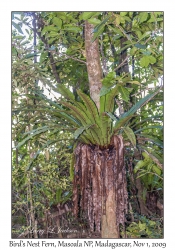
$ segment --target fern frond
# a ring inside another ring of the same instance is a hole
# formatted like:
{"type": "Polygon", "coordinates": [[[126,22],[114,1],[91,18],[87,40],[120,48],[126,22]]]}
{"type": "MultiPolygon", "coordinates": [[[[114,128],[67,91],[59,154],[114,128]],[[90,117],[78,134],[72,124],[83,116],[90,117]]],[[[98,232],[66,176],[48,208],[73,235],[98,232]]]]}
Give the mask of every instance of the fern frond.
{"type": "Polygon", "coordinates": [[[150,94],[149,94],[137,102],[129,111],[125,113],[125,116],[131,115],[135,113],[135,112],[149,101],[159,92],[160,88],[155,92],[150,94]]]}
{"type": "Polygon", "coordinates": [[[88,132],[89,130],[89,134],[93,137],[92,138],[93,143],[92,144],[98,145],[102,145],[103,143],[102,137],[101,130],[100,131],[98,127],[96,124],[90,128],[88,128],[90,129],[86,131],[88,132]]]}
{"type": "Polygon", "coordinates": [[[106,95],[104,95],[100,97],[100,113],[102,113],[106,111],[105,109],[106,105],[106,95]]]}
{"type": "Polygon", "coordinates": [[[84,131],[88,129],[92,126],[94,125],[92,124],[87,125],[82,127],[80,127],[75,131],[74,136],[74,138],[77,139],[84,131]]]}
{"type": "Polygon", "coordinates": [[[68,89],[70,88],[66,88],[64,85],[60,84],[59,84],[57,88],[60,94],[64,96],[66,99],[72,102],[76,101],[75,100],[75,97],[73,93],[68,89]]]}
{"type": "Polygon", "coordinates": [[[87,110],[84,104],[80,102],[75,102],[74,105],[81,109],[83,112],[87,114],[87,110]]]}
{"type": "Polygon", "coordinates": [[[126,116],[121,117],[119,120],[112,114],[113,113],[107,112],[106,113],[110,118],[116,122],[116,124],[114,126],[114,132],[117,132],[121,127],[125,125],[126,122],[130,120],[133,116],[133,115],[128,116],[124,117],[126,116]]]}
{"type": "Polygon", "coordinates": [[[84,103],[86,107],[87,111],[88,114],[89,112],[89,117],[91,120],[93,122],[99,125],[100,125],[99,122],[99,115],[98,110],[95,104],[91,98],[87,95],[82,92],[81,90],[77,90],[78,95],[80,96],[84,103]]]}
{"type": "Polygon", "coordinates": [[[97,145],[95,144],[97,144],[97,140],[96,142],[94,135],[93,137],[92,130],[90,129],[86,130],[85,130],[83,134],[82,133],[78,139],[78,141],[80,141],[84,143],[91,144],[97,145]]]}
{"type": "Polygon", "coordinates": [[[121,118],[117,121],[115,126],[114,127],[114,132],[116,132],[122,127],[127,123],[125,122],[128,122],[133,116],[134,115],[130,115],[130,116],[122,118],[121,118]]]}
{"type": "Polygon", "coordinates": [[[119,85],[116,85],[108,94],[107,92],[106,99],[105,111],[109,112],[113,112],[114,108],[114,104],[115,96],[119,93],[118,89],[119,85]]]}
{"type": "Polygon", "coordinates": [[[136,137],[132,129],[128,126],[126,127],[123,128],[123,129],[128,138],[131,142],[135,149],[136,147],[136,137]]]}
{"type": "Polygon", "coordinates": [[[73,116],[81,122],[83,126],[87,126],[86,125],[91,123],[91,121],[83,111],[77,107],[67,102],[61,102],[62,104],[70,109],[73,116]]]}
{"type": "Polygon", "coordinates": [[[17,148],[19,148],[25,144],[28,140],[33,139],[33,137],[39,134],[44,133],[50,129],[52,129],[47,126],[43,126],[45,127],[41,127],[35,130],[36,131],[32,133],[30,130],[30,134],[26,137],[25,136],[25,140],[24,138],[21,142],[20,141],[16,147],[17,148]]]}
{"type": "Polygon", "coordinates": [[[86,133],[85,135],[83,134],[82,133],[79,139],[80,141],[86,144],[93,144],[90,137],[90,139],[88,139],[88,135],[86,133]]]}
{"type": "Polygon", "coordinates": [[[58,118],[63,118],[70,122],[72,125],[76,126],[76,127],[81,125],[82,124],[78,121],[80,120],[77,120],[69,114],[66,114],[70,112],[65,110],[64,112],[60,111],[61,112],[53,112],[53,116],[60,117],[58,118]]]}
{"type": "Polygon", "coordinates": [[[111,136],[111,127],[112,125],[111,120],[104,111],[100,116],[101,120],[102,127],[101,128],[102,132],[103,144],[105,146],[109,145],[111,136]]]}

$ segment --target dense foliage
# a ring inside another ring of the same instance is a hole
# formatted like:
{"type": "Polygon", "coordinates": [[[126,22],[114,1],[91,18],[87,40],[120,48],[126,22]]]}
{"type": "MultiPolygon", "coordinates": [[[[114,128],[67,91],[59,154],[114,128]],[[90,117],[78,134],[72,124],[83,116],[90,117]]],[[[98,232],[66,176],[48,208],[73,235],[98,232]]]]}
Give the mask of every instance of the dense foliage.
{"type": "MultiPolygon", "coordinates": [[[[122,232],[120,236],[157,238],[162,237],[163,163],[163,24],[163,12],[21,12],[17,13],[12,12],[12,107],[13,111],[12,126],[13,134],[12,169],[12,236],[38,237],[38,229],[44,229],[44,237],[56,237],[49,231],[49,227],[59,227],[63,225],[73,226],[78,230],[85,228],[87,234],[89,228],[82,213],[76,221],[71,212],[72,181],[74,174],[72,153],[77,141],[88,144],[98,145],[102,148],[107,148],[114,134],[122,134],[125,142],[125,162],[127,173],[129,208],[126,225],[126,232],[122,232]],[[85,48],[85,31],[84,26],[85,20],[94,25],[93,40],[99,39],[99,47],[101,63],[103,72],[102,87],[100,93],[100,111],[90,97],[85,48]],[[57,213],[56,222],[50,219],[52,214],[57,213]]],[[[60,237],[69,237],[67,233],[59,234],[55,228],[54,233],[60,237]]],[[[82,236],[78,234],[74,234],[73,238],[82,236]]]]}

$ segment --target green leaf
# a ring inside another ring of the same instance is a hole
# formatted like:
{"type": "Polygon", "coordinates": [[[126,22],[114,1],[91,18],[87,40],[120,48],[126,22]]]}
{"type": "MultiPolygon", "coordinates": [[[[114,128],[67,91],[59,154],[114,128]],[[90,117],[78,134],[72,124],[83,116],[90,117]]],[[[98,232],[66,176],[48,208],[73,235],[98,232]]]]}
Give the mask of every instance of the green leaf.
{"type": "Polygon", "coordinates": [[[81,28],[74,26],[70,26],[68,27],[64,27],[64,30],[69,31],[76,32],[76,33],[81,31],[81,28]]]}
{"type": "MultiPolygon", "coordinates": [[[[36,93],[38,97],[42,99],[40,100],[45,100],[47,102],[51,105],[55,107],[57,110],[57,116],[62,117],[71,122],[71,124],[75,125],[73,126],[81,125],[81,123],[73,117],[72,116],[65,113],[66,112],[64,108],[62,107],[57,103],[46,97],[45,95],[41,94],[41,92],[35,91],[34,90],[35,95],[36,93]]],[[[56,111],[55,109],[52,111],[56,111]]],[[[73,100],[72,100],[73,102],[75,101],[73,100]]]]}
{"type": "Polygon", "coordinates": [[[29,36],[29,30],[27,29],[25,29],[26,32],[29,36]]]}
{"type": "MultiPolygon", "coordinates": [[[[151,151],[151,155],[152,155],[156,158],[157,158],[159,162],[163,164],[162,154],[161,156],[156,153],[154,152],[156,151],[151,151]]],[[[147,152],[148,148],[147,147],[141,146],[139,144],[139,148],[143,150],[146,150],[147,152]]],[[[153,159],[152,158],[152,160],[153,160],[153,159]]]]}
{"type": "Polygon", "coordinates": [[[56,140],[48,140],[50,141],[46,141],[48,142],[44,144],[35,154],[33,159],[31,160],[26,169],[26,171],[29,171],[31,168],[33,163],[37,158],[44,148],[46,148],[50,145],[58,141],[56,140]]]}
{"type": "Polygon", "coordinates": [[[140,61],[140,66],[143,67],[148,67],[149,63],[150,63],[149,56],[143,56],[140,61]]]}
{"type": "Polygon", "coordinates": [[[40,58],[40,63],[41,63],[47,58],[48,54],[48,52],[42,52],[40,58]]]}
{"type": "Polygon", "coordinates": [[[80,15],[80,20],[86,20],[93,16],[94,14],[94,12],[85,12],[80,15]]]}
{"type": "Polygon", "coordinates": [[[121,16],[117,14],[116,15],[116,24],[119,25],[121,21],[121,16]]]}
{"type": "Polygon", "coordinates": [[[158,93],[160,89],[159,89],[153,93],[149,94],[140,100],[127,112],[123,114],[123,117],[134,114],[135,112],[149,101],[158,93]]]}
{"type": "Polygon", "coordinates": [[[110,92],[110,88],[108,88],[104,86],[100,89],[100,97],[105,95],[110,92]]]}
{"type": "Polygon", "coordinates": [[[150,55],[149,58],[149,62],[152,64],[156,63],[156,58],[150,55]]]}
{"type": "Polygon", "coordinates": [[[148,55],[148,57],[151,53],[151,52],[147,50],[148,51],[143,51],[143,53],[142,51],[143,55],[148,55]]]}
{"type": "Polygon", "coordinates": [[[143,38],[148,37],[151,35],[151,31],[146,31],[144,34],[139,37],[139,41],[141,41],[143,38]]]}
{"type": "Polygon", "coordinates": [[[23,59],[27,59],[35,56],[38,56],[38,53],[29,53],[31,54],[27,54],[23,59]]]}
{"type": "Polygon", "coordinates": [[[29,43],[29,41],[25,41],[21,43],[21,47],[22,46],[29,43]]]}
{"type": "Polygon", "coordinates": [[[65,12],[60,12],[62,11],[58,12],[60,11],[56,12],[55,12],[57,16],[63,20],[66,20],[67,16],[67,13],[65,12]]]}
{"type": "Polygon", "coordinates": [[[139,14],[140,22],[141,23],[142,23],[147,20],[148,16],[148,12],[142,12],[139,14]]]}
{"type": "Polygon", "coordinates": [[[62,26],[62,20],[60,18],[54,17],[52,20],[53,24],[55,24],[60,30],[62,26]]]}
{"type": "Polygon", "coordinates": [[[92,42],[94,42],[99,35],[103,33],[104,29],[104,26],[103,26],[99,28],[97,32],[95,32],[91,41],[92,42]]]}
{"type": "Polygon", "coordinates": [[[100,24],[102,22],[98,19],[94,18],[90,18],[89,20],[88,18],[88,23],[96,25],[100,24]]]}
{"type": "Polygon", "coordinates": [[[146,223],[141,223],[139,220],[139,226],[140,230],[145,230],[147,227],[146,223]]]}
{"type": "Polygon", "coordinates": [[[61,199],[62,189],[60,188],[59,187],[56,191],[56,203],[60,203],[61,199]]]}
{"type": "Polygon", "coordinates": [[[156,174],[160,176],[161,174],[161,172],[160,167],[159,169],[156,165],[152,165],[152,169],[156,174]]]}
{"type": "Polygon", "coordinates": [[[130,127],[126,126],[128,127],[124,127],[123,129],[128,138],[131,142],[134,147],[136,147],[136,139],[135,135],[133,131],[130,127]]]}
{"type": "MultiPolygon", "coordinates": [[[[48,40],[48,44],[52,44],[57,38],[55,37],[53,38],[52,38],[48,40]]],[[[58,35],[58,34],[57,33],[57,35],[58,35]]]]}
{"type": "Polygon", "coordinates": [[[118,84],[113,88],[112,88],[108,94],[107,93],[106,100],[105,111],[112,112],[113,112],[114,106],[114,100],[115,96],[119,94],[119,90],[118,89],[119,85],[118,84]]]}
{"type": "Polygon", "coordinates": [[[127,83],[135,84],[139,85],[141,83],[137,81],[127,81],[127,83]]]}
{"type": "Polygon", "coordinates": [[[134,46],[137,48],[142,49],[146,49],[147,47],[148,46],[138,43],[137,42],[134,46]]]}
{"type": "Polygon", "coordinates": [[[147,164],[145,161],[141,160],[136,164],[136,166],[134,168],[134,173],[136,173],[136,172],[147,164]]]}
{"type": "Polygon", "coordinates": [[[100,24],[96,26],[93,32],[94,32],[94,35],[92,39],[92,42],[94,42],[97,37],[101,34],[102,34],[105,26],[105,24],[108,20],[110,17],[111,16],[107,16],[100,24]]]}
{"type": "Polygon", "coordinates": [[[141,131],[145,130],[159,128],[160,129],[164,128],[160,125],[156,125],[154,126],[148,126],[140,129],[136,131],[135,130],[135,134],[136,134],[141,131]]]}
{"type": "Polygon", "coordinates": [[[111,133],[112,133],[111,125],[112,125],[111,119],[109,117],[106,113],[107,112],[103,112],[103,114],[102,112],[100,116],[101,120],[101,125],[102,123],[101,129],[102,133],[103,143],[104,146],[108,146],[110,144],[110,140],[112,135],[111,133]]]}
{"type": "Polygon", "coordinates": [[[110,112],[105,112],[111,119],[118,122],[118,118],[117,120],[116,116],[114,116],[114,114],[110,112]]]}
{"type": "Polygon", "coordinates": [[[118,87],[119,94],[120,92],[122,99],[123,100],[127,102],[129,101],[129,90],[128,92],[127,88],[124,87],[120,85],[118,87]]]}
{"type": "Polygon", "coordinates": [[[66,107],[68,107],[71,111],[70,113],[79,121],[80,121],[83,126],[87,126],[86,125],[91,123],[91,121],[87,115],[83,110],[82,112],[82,109],[75,106],[68,102],[60,102],[66,107]]]}
{"type": "Polygon", "coordinates": [[[17,55],[17,51],[15,47],[12,47],[12,55],[16,55],[15,56],[17,55]]]}
{"type": "Polygon", "coordinates": [[[24,36],[18,35],[20,36],[15,36],[15,39],[21,39],[21,40],[25,39],[25,36],[24,36]]]}
{"type": "Polygon", "coordinates": [[[105,77],[104,79],[103,77],[102,84],[103,86],[108,87],[112,87],[114,84],[116,76],[116,73],[114,72],[109,72],[105,77]]]}
{"type": "MultiPolygon", "coordinates": [[[[57,27],[51,26],[53,25],[48,25],[50,26],[45,26],[44,29],[45,32],[49,31],[53,31],[58,32],[59,30],[59,28],[57,27]]],[[[42,36],[42,32],[43,32],[42,30],[41,34],[42,36]]]]}
{"type": "Polygon", "coordinates": [[[130,51],[130,53],[132,56],[135,55],[135,54],[137,50],[137,48],[133,47],[130,51]]]}
{"type": "Polygon", "coordinates": [[[131,22],[131,18],[127,16],[125,16],[122,18],[128,22],[131,22]]]}
{"type": "Polygon", "coordinates": [[[75,97],[73,93],[68,89],[70,88],[63,86],[65,85],[59,84],[57,87],[59,93],[62,95],[68,100],[74,103],[75,99],[75,97]]]}
{"type": "Polygon", "coordinates": [[[80,96],[84,103],[86,107],[87,113],[90,120],[94,123],[98,124],[100,127],[99,117],[98,110],[95,104],[91,98],[80,90],[77,90],[78,95],[80,96]]]}
{"type": "Polygon", "coordinates": [[[41,37],[43,37],[43,34],[44,36],[47,31],[47,26],[46,26],[42,29],[41,33],[41,37]]]}
{"type": "Polygon", "coordinates": [[[52,38],[51,39],[49,39],[49,41],[52,39],[53,40],[54,37],[54,41],[58,36],[58,31],[50,31],[49,35],[46,35],[47,39],[48,38],[52,38]]]}
{"type": "Polygon", "coordinates": [[[120,12],[120,16],[122,16],[122,17],[127,15],[128,12],[120,12]]]}
{"type": "Polygon", "coordinates": [[[91,125],[84,126],[77,129],[74,134],[74,138],[76,139],[86,130],[92,126],[93,126],[93,124],[89,124],[91,125]]]}
{"type": "MultiPolygon", "coordinates": [[[[117,121],[115,127],[114,125],[114,129],[117,133],[118,128],[119,129],[127,122],[132,118],[134,113],[145,104],[155,96],[159,91],[159,90],[155,92],[156,93],[150,94],[148,95],[143,98],[139,101],[127,112],[123,114],[122,115],[118,121],[114,116],[114,118],[110,117],[114,120],[117,121]]],[[[105,112],[108,114],[109,116],[109,112],[105,112]]]]}
{"type": "Polygon", "coordinates": [[[106,101],[106,95],[104,95],[100,97],[100,116],[101,114],[101,113],[105,111],[106,101]]]}
{"type": "Polygon", "coordinates": [[[136,30],[135,32],[137,35],[139,39],[140,42],[142,36],[142,32],[140,30],[136,30]]]}
{"type": "Polygon", "coordinates": [[[12,20],[12,25],[17,29],[19,33],[23,34],[23,32],[20,26],[13,21],[12,20]]]}
{"type": "Polygon", "coordinates": [[[163,142],[160,140],[148,134],[147,134],[142,133],[138,135],[146,138],[153,142],[155,144],[162,148],[163,148],[163,142]]]}
{"type": "Polygon", "coordinates": [[[17,148],[19,148],[23,145],[29,140],[33,138],[34,136],[47,131],[49,128],[46,126],[43,127],[38,129],[37,130],[37,131],[32,134],[28,136],[19,143],[18,144],[16,147],[17,148]]]}

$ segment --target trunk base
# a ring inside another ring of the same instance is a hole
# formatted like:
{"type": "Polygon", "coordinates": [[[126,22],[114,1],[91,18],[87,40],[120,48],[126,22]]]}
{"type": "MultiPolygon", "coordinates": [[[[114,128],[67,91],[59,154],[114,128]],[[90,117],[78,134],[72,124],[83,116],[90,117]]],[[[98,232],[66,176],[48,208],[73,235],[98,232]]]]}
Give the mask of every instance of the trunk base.
{"type": "Polygon", "coordinates": [[[76,216],[78,216],[80,208],[85,212],[92,233],[94,232],[101,233],[102,238],[120,238],[119,227],[121,223],[124,227],[125,219],[125,215],[127,212],[127,199],[128,197],[127,192],[126,173],[124,165],[123,143],[123,139],[121,135],[113,137],[110,147],[106,149],[101,149],[97,146],[93,146],[79,143],[74,151],[75,157],[75,173],[73,187],[73,199],[74,207],[73,211],[76,216]]]}

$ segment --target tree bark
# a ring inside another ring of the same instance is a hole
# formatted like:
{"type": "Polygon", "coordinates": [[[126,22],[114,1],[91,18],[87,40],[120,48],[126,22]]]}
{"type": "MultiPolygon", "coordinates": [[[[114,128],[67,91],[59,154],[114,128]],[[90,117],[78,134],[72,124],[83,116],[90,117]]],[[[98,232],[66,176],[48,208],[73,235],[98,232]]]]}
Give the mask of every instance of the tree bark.
{"type": "Polygon", "coordinates": [[[92,40],[93,35],[94,25],[88,23],[88,21],[86,21],[85,24],[85,45],[86,53],[87,67],[89,83],[90,93],[91,98],[92,98],[96,105],[99,110],[100,108],[100,90],[102,86],[101,79],[102,81],[102,70],[101,66],[100,59],[99,47],[98,38],[93,42],[91,42],[92,40]]]}
{"type": "Polygon", "coordinates": [[[80,209],[84,212],[89,223],[89,226],[92,234],[97,234],[101,233],[101,238],[120,238],[119,224],[124,226],[125,222],[125,215],[127,212],[127,196],[126,173],[124,165],[123,143],[123,139],[121,135],[119,135],[112,138],[110,147],[106,149],[99,149],[99,145],[88,145],[80,143],[77,146],[74,152],[75,156],[75,166],[74,164],[75,173],[73,187],[73,214],[78,215],[80,209]],[[79,206],[79,200],[80,202],[80,207],[79,206]]]}

